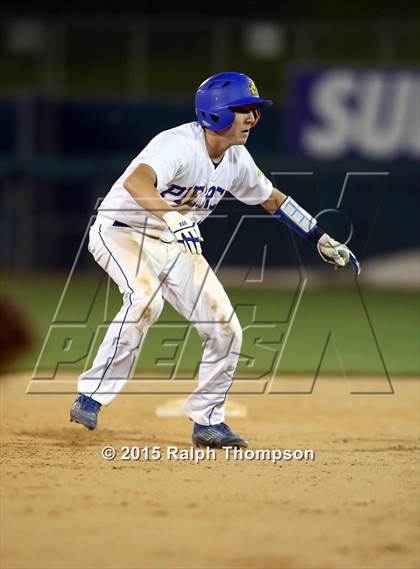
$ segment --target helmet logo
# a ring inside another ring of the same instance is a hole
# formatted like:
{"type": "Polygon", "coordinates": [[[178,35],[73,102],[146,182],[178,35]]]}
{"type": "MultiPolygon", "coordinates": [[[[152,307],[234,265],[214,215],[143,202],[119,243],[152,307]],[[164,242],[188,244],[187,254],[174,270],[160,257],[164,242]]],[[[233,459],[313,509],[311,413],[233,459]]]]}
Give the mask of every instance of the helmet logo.
{"type": "Polygon", "coordinates": [[[249,84],[248,85],[250,93],[255,96],[259,96],[259,94],[256,86],[253,80],[249,80],[249,84]]]}

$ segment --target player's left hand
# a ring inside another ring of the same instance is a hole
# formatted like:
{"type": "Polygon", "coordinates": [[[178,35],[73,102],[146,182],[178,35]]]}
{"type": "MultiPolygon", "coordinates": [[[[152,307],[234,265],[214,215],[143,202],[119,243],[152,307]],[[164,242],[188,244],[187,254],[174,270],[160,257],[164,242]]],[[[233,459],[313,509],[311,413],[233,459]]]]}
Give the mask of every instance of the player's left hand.
{"type": "Polygon", "coordinates": [[[169,229],[176,239],[182,251],[188,253],[195,255],[201,255],[202,251],[200,242],[203,240],[197,223],[185,216],[177,212],[169,212],[162,216],[164,220],[167,224],[169,229]]]}
{"type": "Polygon", "coordinates": [[[353,266],[358,276],[361,270],[359,262],[355,256],[346,245],[342,244],[331,238],[328,234],[324,233],[318,241],[317,245],[318,251],[322,259],[327,262],[333,264],[337,268],[342,268],[349,264],[349,261],[353,266]]]}

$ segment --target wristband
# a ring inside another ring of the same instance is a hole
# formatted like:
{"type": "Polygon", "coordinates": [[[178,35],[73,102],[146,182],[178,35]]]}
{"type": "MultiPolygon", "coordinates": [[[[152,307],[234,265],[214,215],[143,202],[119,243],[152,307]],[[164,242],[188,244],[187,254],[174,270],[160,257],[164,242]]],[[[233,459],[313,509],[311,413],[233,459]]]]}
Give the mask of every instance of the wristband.
{"type": "Polygon", "coordinates": [[[309,240],[316,244],[317,244],[322,235],[326,234],[325,233],[317,224],[312,230],[306,237],[309,240]]]}
{"type": "Polygon", "coordinates": [[[316,219],[313,217],[305,210],[292,198],[288,196],[281,206],[273,215],[285,223],[295,232],[299,235],[316,243],[323,234],[324,233],[318,225],[316,219]]]}

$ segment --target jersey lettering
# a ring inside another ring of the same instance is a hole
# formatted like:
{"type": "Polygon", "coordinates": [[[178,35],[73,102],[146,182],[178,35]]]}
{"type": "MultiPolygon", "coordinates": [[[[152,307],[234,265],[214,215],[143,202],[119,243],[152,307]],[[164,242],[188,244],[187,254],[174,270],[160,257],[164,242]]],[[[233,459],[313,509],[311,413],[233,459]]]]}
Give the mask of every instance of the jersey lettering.
{"type": "MultiPolygon", "coordinates": [[[[175,184],[171,184],[168,188],[160,192],[161,197],[163,198],[168,195],[175,196],[177,199],[173,201],[178,204],[182,203],[183,199],[189,194],[193,195],[191,206],[195,203],[199,204],[202,209],[213,210],[216,206],[218,202],[223,196],[225,192],[224,188],[217,186],[211,186],[209,189],[204,186],[198,186],[186,187],[175,184]]],[[[189,203],[187,199],[185,203],[189,203]]]]}
{"type": "Polygon", "coordinates": [[[178,198],[178,200],[181,200],[184,195],[189,191],[189,188],[181,186],[179,186],[175,184],[170,184],[172,185],[168,188],[159,193],[163,199],[168,194],[178,198]]]}
{"type": "Polygon", "coordinates": [[[216,207],[217,203],[221,198],[223,195],[225,191],[223,188],[217,186],[211,186],[208,190],[205,195],[205,199],[203,207],[206,209],[212,210],[216,207]],[[221,193],[220,198],[216,200],[216,203],[212,203],[213,196],[217,193],[221,193]]]}

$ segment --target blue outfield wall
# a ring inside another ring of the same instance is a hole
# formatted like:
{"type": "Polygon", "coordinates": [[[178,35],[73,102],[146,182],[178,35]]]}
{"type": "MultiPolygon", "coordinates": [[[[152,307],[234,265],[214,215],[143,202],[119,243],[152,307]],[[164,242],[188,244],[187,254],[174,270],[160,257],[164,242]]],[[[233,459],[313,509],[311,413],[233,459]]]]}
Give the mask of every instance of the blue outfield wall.
{"type": "MultiPolygon", "coordinates": [[[[49,100],[33,97],[16,100],[0,99],[0,168],[2,203],[7,205],[3,228],[11,248],[30,216],[33,243],[31,261],[32,267],[49,268],[69,267],[69,257],[75,255],[98,197],[105,195],[113,181],[148,141],[160,131],[195,119],[189,104],[161,102],[145,103],[124,100],[102,101],[49,100]]],[[[318,161],[286,153],[285,137],[287,117],[284,109],[274,107],[265,111],[247,146],[258,165],[275,184],[314,214],[320,214],[320,224],[342,241],[352,232],[350,244],[363,258],[419,246],[420,183],[420,169],[415,161],[372,162],[365,160],[318,161]]],[[[262,244],[268,243],[267,264],[275,266],[290,265],[296,262],[296,252],[286,229],[275,220],[267,217],[260,208],[251,208],[232,200],[224,200],[203,227],[203,233],[208,244],[206,254],[212,264],[217,261],[238,222],[242,219],[237,238],[223,260],[227,264],[248,264],[252,255],[258,257],[262,244]]],[[[303,261],[310,264],[317,262],[311,244],[298,242],[298,249],[303,261]]],[[[13,255],[12,251],[4,260],[6,266],[13,255]]],[[[82,261],[88,266],[91,260],[82,261]]]]}

